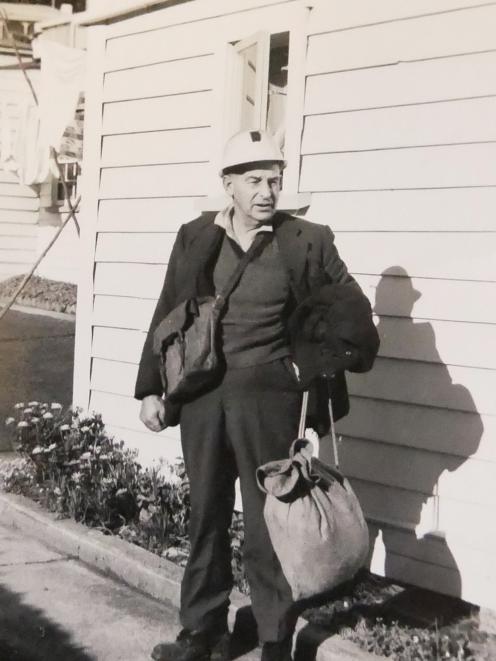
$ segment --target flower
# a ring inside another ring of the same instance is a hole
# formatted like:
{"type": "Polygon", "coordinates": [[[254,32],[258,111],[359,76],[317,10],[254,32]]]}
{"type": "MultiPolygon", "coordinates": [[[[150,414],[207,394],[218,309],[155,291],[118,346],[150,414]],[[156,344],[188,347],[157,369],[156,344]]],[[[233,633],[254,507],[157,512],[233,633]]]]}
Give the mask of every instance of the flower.
{"type": "Polygon", "coordinates": [[[80,429],[81,432],[84,433],[88,433],[86,432],[90,431],[89,427],[85,426],[82,426],[80,429]]]}
{"type": "Polygon", "coordinates": [[[40,446],[36,446],[32,451],[31,455],[32,454],[33,455],[39,454],[43,452],[43,448],[40,446]]]}
{"type": "Polygon", "coordinates": [[[59,411],[62,409],[62,405],[60,403],[56,402],[52,402],[50,407],[51,409],[52,410],[59,411]]]}
{"type": "Polygon", "coordinates": [[[17,425],[18,428],[24,428],[29,427],[29,426],[28,422],[24,421],[19,421],[17,425]]]}
{"type": "Polygon", "coordinates": [[[72,480],[77,483],[81,480],[82,476],[82,473],[78,471],[77,471],[72,474],[72,480]]]}
{"type": "Polygon", "coordinates": [[[8,426],[12,425],[15,421],[15,418],[11,417],[8,417],[5,421],[5,425],[8,426]]]}
{"type": "Polygon", "coordinates": [[[59,487],[55,487],[54,492],[55,495],[60,496],[62,495],[62,492],[60,488],[59,487]]]}
{"type": "Polygon", "coordinates": [[[23,402],[19,402],[14,405],[14,409],[18,410],[19,409],[24,408],[25,404],[23,402]]]}
{"type": "Polygon", "coordinates": [[[25,408],[23,412],[25,414],[31,414],[33,411],[33,409],[28,407],[29,408],[25,408]]]}
{"type": "Polygon", "coordinates": [[[31,423],[35,423],[35,424],[39,422],[39,418],[37,417],[32,417],[31,419],[31,423]]]}
{"type": "Polygon", "coordinates": [[[70,430],[70,426],[68,424],[64,424],[60,426],[60,430],[61,432],[68,431],[70,430]]]}
{"type": "Polygon", "coordinates": [[[57,447],[56,443],[53,443],[49,445],[48,450],[49,451],[53,451],[57,447]]]}
{"type": "Polygon", "coordinates": [[[28,402],[28,406],[31,407],[35,407],[39,405],[39,402],[35,401],[30,401],[32,402],[28,402]]]}
{"type": "Polygon", "coordinates": [[[53,419],[53,414],[48,411],[44,413],[42,417],[45,419],[53,419]]]}
{"type": "Polygon", "coordinates": [[[90,460],[91,456],[91,452],[87,452],[81,454],[80,459],[85,460],[90,460]]]}

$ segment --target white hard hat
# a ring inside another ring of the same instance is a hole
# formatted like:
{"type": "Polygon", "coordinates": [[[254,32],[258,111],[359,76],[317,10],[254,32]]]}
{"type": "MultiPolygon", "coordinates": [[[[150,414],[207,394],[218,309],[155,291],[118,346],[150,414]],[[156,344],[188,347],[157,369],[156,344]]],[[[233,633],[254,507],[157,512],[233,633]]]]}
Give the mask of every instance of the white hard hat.
{"type": "Polygon", "coordinates": [[[232,136],[227,142],[224,151],[221,164],[220,176],[222,176],[225,170],[232,167],[248,163],[264,161],[279,162],[282,168],[286,166],[286,162],[280,149],[275,139],[269,134],[263,131],[255,130],[243,131],[232,136]]]}

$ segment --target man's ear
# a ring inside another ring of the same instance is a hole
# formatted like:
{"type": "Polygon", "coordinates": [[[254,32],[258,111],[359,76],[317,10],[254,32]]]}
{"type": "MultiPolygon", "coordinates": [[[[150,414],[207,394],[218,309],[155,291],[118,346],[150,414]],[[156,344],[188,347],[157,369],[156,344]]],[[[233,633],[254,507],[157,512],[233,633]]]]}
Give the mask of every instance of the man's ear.
{"type": "Polygon", "coordinates": [[[222,180],[223,186],[226,193],[229,197],[233,197],[233,184],[231,175],[227,174],[228,175],[223,175],[222,180]]]}

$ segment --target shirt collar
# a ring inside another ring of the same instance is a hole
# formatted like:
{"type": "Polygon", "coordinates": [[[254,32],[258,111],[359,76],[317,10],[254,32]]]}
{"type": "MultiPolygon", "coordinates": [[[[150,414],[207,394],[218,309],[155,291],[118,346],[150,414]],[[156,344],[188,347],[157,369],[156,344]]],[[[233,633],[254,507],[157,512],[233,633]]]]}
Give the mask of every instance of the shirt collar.
{"type": "Polygon", "coordinates": [[[245,251],[249,248],[256,234],[263,232],[273,232],[273,228],[272,224],[268,225],[262,225],[246,235],[239,237],[234,233],[233,220],[234,206],[231,204],[224,209],[218,212],[213,223],[224,229],[228,237],[237,243],[245,251]]]}

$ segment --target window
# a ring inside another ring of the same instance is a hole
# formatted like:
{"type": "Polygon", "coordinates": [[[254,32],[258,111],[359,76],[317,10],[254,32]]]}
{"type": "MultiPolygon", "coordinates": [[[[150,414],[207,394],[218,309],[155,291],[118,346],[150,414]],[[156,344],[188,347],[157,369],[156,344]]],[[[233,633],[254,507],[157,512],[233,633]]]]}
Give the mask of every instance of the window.
{"type": "Polygon", "coordinates": [[[289,33],[285,32],[271,35],[267,32],[259,32],[229,46],[229,61],[228,84],[226,98],[227,107],[225,127],[225,139],[241,130],[254,129],[266,130],[276,136],[279,142],[283,147],[285,122],[288,56],[289,50],[289,33]]]}

